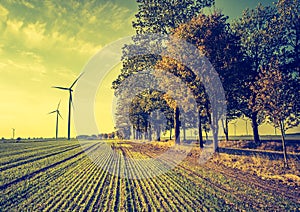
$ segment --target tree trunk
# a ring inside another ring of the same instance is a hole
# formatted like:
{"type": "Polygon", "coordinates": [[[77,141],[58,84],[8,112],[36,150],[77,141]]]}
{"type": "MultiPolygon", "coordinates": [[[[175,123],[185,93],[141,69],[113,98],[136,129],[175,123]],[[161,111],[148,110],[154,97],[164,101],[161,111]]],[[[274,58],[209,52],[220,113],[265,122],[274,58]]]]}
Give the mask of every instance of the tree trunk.
{"type": "Polygon", "coordinates": [[[186,141],[186,133],[185,122],[182,123],[183,135],[183,141],[186,141]]]}
{"type": "Polygon", "coordinates": [[[174,110],[174,120],[175,136],[175,142],[176,144],[180,144],[180,122],[179,118],[180,112],[178,107],[177,106],[174,110]]]}
{"type": "Polygon", "coordinates": [[[170,135],[169,140],[173,139],[172,138],[172,127],[170,127],[170,132],[169,137],[170,135]]]}
{"type": "Polygon", "coordinates": [[[156,130],[156,140],[158,141],[162,140],[160,138],[160,126],[158,126],[156,130]]]}
{"type": "Polygon", "coordinates": [[[144,140],[148,140],[148,124],[146,124],[145,128],[145,132],[143,133],[144,135],[144,140]]]}
{"type": "Polygon", "coordinates": [[[200,148],[203,148],[204,146],[202,131],[202,125],[201,121],[203,120],[201,120],[200,109],[198,112],[198,128],[199,140],[199,144],[200,148]]]}
{"type": "Polygon", "coordinates": [[[148,140],[151,141],[152,141],[152,135],[150,123],[149,122],[148,133],[148,140]]]}
{"type": "Polygon", "coordinates": [[[285,132],[284,128],[283,123],[284,122],[280,121],[280,125],[281,135],[283,150],[284,162],[285,167],[289,168],[287,167],[289,167],[288,164],[287,153],[285,139],[285,132]]]}
{"type": "Polygon", "coordinates": [[[211,126],[213,137],[213,150],[214,152],[218,151],[218,130],[219,132],[218,119],[217,117],[213,112],[211,116],[212,116],[211,126]]]}
{"type": "Polygon", "coordinates": [[[226,137],[226,141],[229,141],[229,133],[228,122],[229,122],[226,116],[225,126],[226,130],[226,134],[225,135],[226,137]]]}
{"type": "Polygon", "coordinates": [[[133,138],[135,141],[136,137],[136,133],[134,127],[132,127],[132,132],[133,138]]]}
{"type": "Polygon", "coordinates": [[[258,129],[257,116],[257,112],[253,112],[251,116],[252,124],[254,139],[255,143],[259,144],[260,142],[259,134],[258,129]]]}
{"type": "Polygon", "coordinates": [[[229,136],[228,133],[229,135],[228,124],[228,120],[226,116],[225,121],[223,118],[222,120],[221,124],[222,122],[223,131],[225,135],[226,142],[230,141],[229,140],[229,136]]]}
{"type": "Polygon", "coordinates": [[[218,128],[214,129],[213,130],[213,149],[215,152],[218,151],[218,128]]]}

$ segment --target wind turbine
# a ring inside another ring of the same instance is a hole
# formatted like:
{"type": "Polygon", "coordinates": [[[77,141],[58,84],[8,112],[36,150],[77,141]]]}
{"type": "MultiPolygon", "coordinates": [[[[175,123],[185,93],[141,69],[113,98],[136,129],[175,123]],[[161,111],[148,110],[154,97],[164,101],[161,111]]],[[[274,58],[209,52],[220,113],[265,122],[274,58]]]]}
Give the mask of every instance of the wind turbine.
{"type": "Polygon", "coordinates": [[[244,116],[245,117],[241,120],[245,121],[246,133],[247,137],[249,135],[248,130],[248,122],[249,120],[244,116]]]}
{"type": "Polygon", "coordinates": [[[234,125],[234,134],[236,137],[236,133],[237,121],[234,122],[230,124],[234,125]]]}
{"type": "Polygon", "coordinates": [[[73,87],[82,75],[83,73],[79,75],[79,76],[72,84],[69,88],[54,86],[53,87],[53,88],[62,89],[60,90],[65,90],[69,91],[69,104],[68,119],[68,140],[70,140],[70,133],[71,117],[71,112],[72,98],[72,94],[73,90],[72,89],[73,87]]]}
{"type": "Polygon", "coordinates": [[[58,123],[59,115],[62,119],[62,117],[59,110],[60,102],[59,102],[56,110],[53,111],[48,114],[51,114],[56,113],[56,140],[58,140],[58,123]]]}
{"type": "Polygon", "coordinates": [[[12,137],[14,140],[15,134],[15,128],[12,128],[12,137]]]}

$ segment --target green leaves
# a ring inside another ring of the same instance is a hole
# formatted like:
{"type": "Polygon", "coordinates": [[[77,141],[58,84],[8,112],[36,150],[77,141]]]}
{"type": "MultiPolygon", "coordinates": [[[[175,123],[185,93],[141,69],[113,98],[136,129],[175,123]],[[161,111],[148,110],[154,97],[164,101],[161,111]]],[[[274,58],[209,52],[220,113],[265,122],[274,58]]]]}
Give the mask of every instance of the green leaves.
{"type": "Polygon", "coordinates": [[[138,5],[138,12],[136,15],[136,21],[133,22],[133,27],[136,31],[137,34],[150,33],[164,33],[169,34],[173,29],[177,27],[181,24],[189,21],[200,13],[202,8],[213,5],[215,0],[205,0],[205,1],[187,0],[182,1],[154,0],[152,1],[142,0],[137,1],[138,5]]]}

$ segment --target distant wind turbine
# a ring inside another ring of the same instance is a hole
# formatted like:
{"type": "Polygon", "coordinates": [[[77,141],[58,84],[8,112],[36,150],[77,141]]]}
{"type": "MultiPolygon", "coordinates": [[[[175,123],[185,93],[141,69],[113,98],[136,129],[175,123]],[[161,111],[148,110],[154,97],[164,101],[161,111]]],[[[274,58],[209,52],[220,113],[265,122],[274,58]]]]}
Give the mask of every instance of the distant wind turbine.
{"type": "Polygon", "coordinates": [[[56,113],[56,140],[58,140],[58,125],[59,115],[62,119],[62,117],[59,110],[60,102],[59,102],[56,110],[53,111],[48,114],[51,114],[56,113]]]}
{"type": "Polygon", "coordinates": [[[234,122],[230,124],[234,125],[234,134],[236,137],[236,133],[237,121],[234,122]]]}
{"type": "Polygon", "coordinates": [[[249,120],[245,117],[241,120],[245,121],[246,133],[247,137],[249,135],[248,130],[248,122],[249,120]]]}
{"type": "Polygon", "coordinates": [[[69,104],[68,119],[68,140],[70,140],[70,133],[71,117],[71,110],[72,100],[73,102],[72,98],[72,94],[73,90],[72,89],[73,87],[82,75],[83,73],[79,75],[79,76],[72,84],[69,88],[61,87],[53,86],[53,88],[55,88],[63,90],[68,90],[69,92],[69,104]]]}
{"type": "Polygon", "coordinates": [[[15,128],[12,128],[12,137],[14,140],[15,134],[15,128]]]}

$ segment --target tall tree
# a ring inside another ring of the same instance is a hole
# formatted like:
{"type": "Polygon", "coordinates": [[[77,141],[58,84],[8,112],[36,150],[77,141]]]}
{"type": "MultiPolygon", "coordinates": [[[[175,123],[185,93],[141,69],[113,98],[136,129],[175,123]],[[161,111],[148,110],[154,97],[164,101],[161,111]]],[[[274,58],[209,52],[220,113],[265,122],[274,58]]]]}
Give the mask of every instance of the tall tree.
{"type": "MultiPolygon", "coordinates": [[[[174,30],[173,36],[176,38],[184,39],[188,42],[196,46],[199,52],[191,52],[190,54],[200,54],[207,57],[219,75],[223,84],[228,102],[231,102],[230,113],[233,114],[235,110],[233,102],[234,98],[234,90],[237,90],[238,80],[237,73],[235,68],[237,64],[237,57],[239,53],[239,50],[236,36],[231,33],[229,25],[227,22],[227,17],[220,13],[215,11],[213,14],[209,15],[200,14],[198,17],[194,18],[189,22],[181,25],[174,30]]],[[[200,147],[203,147],[202,130],[201,124],[203,119],[207,116],[210,117],[211,112],[210,105],[210,100],[205,91],[204,84],[208,83],[204,80],[212,80],[210,79],[199,79],[192,70],[182,65],[177,61],[168,57],[164,57],[157,65],[157,67],[165,70],[181,78],[192,90],[197,102],[199,117],[199,129],[200,147]]],[[[179,51],[177,45],[172,44],[168,47],[167,51],[175,54],[179,51]]],[[[226,126],[228,126],[228,119],[226,119],[226,126]]],[[[211,125],[211,121],[209,117],[208,121],[211,125]]]]}
{"type": "Polygon", "coordinates": [[[299,100],[300,94],[299,85],[295,79],[289,75],[283,74],[279,69],[278,63],[272,62],[270,65],[263,69],[262,69],[256,82],[251,86],[251,90],[256,94],[255,96],[257,104],[254,106],[258,110],[264,112],[269,122],[271,122],[275,127],[280,129],[281,133],[283,150],[284,156],[284,162],[287,167],[288,165],[286,148],[285,139],[285,133],[287,129],[294,127],[299,125],[300,121],[300,115],[299,100]]]}
{"type": "Polygon", "coordinates": [[[243,72],[243,77],[239,79],[244,83],[239,92],[240,96],[240,110],[248,117],[252,120],[253,133],[255,142],[259,143],[260,141],[258,127],[261,122],[258,111],[255,106],[257,105],[255,94],[250,88],[250,85],[254,82],[259,73],[261,67],[266,65],[270,62],[272,58],[278,56],[278,46],[280,45],[282,37],[278,35],[276,31],[272,28],[274,21],[278,17],[274,7],[264,7],[260,2],[255,9],[247,9],[243,11],[242,17],[237,20],[233,25],[233,29],[240,39],[241,49],[244,56],[244,66],[239,70],[243,72]]]}

